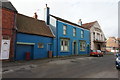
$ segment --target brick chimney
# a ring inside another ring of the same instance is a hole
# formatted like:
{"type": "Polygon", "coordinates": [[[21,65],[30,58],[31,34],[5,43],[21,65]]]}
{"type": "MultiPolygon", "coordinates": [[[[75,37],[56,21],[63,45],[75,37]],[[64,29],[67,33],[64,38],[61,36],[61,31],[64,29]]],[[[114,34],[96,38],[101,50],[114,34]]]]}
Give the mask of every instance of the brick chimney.
{"type": "Polygon", "coordinates": [[[35,11],[33,18],[37,19],[38,17],[37,13],[35,11]]]}

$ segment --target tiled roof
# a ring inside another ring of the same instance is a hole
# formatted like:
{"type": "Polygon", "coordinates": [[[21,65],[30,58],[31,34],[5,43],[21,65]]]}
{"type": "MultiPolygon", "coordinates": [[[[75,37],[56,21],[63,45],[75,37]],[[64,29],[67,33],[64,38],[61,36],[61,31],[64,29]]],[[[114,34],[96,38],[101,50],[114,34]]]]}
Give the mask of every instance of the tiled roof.
{"type": "Polygon", "coordinates": [[[83,27],[75,23],[69,21],[55,16],[50,14],[50,16],[54,17],[54,18],[63,22],[68,23],[75,26],[86,29],[89,29],[84,27],[83,27]]]}
{"type": "MultiPolygon", "coordinates": [[[[2,8],[4,8],[17,12],[17,11],[14,6],[13,6],[11,2],[7,1],[2,1],[2,8]]],[[[1,6],[1,5],[0,4],[0,6],[1,6]]]]}
{"type": "Polygon", "coordinates": [[[20,14],[17,14],[17,24],[18,32],[20,32],[25,33],[38,35],[50,37],[54,37],[49,27],[49,26],[46,25],[45,21],[40,20],[30,17],[20,14]]]}
{"type": "Polygon", "coordinates": [[[95,21],[93,22],[82,24],[82,27],[89,29],[98,21],[95,21]]]}

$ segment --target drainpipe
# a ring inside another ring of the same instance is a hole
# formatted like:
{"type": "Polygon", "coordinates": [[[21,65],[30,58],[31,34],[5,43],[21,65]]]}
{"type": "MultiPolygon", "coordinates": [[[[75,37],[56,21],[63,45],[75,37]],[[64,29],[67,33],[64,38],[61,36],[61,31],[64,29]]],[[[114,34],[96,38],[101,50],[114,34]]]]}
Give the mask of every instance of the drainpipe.
{"type": "Polygon", "coordinates": [[[56,53],[57,55],[56,56],[58,57],[58,19],[56,22],[56,38],[57,36],[56,41],[57,46],[55,47],[57,47],[56,51],[57,49],[56,53]]]}
{"type": "Polygon", "coordinates": [[[16,44],[17,38],[16,40],[17,36],[17,25],[16,24],[17,12],[15,12],[14,19],[14,32],[13,36],[14,34],[13,41],[13,46],[14,44],[13,49],[14,53],[13,51],[14,55],[12,59],[12,61],[15,61],[16,51],[16,44]]]}

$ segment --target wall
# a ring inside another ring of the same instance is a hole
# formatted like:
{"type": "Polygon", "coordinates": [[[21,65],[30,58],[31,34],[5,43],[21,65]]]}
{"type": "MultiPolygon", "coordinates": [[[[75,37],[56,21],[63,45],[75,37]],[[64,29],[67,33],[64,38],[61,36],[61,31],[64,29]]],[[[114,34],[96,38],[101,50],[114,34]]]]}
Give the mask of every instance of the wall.
{"type": "MultiPolygon", "coordinates": [[[[30,43],[35,43],[35,45],[33,47],[33,59],[45,58],[48,57],[48,45],[47,47],[48,44],[53,42],[53,38],[45,37],[41,36],[33,35],[22,33],[17,33],[17,42],[30,43]],[[44,48],[38,48],[38,43],[43,43],[44,44],[44,48]]],[[[52,45],[52,52],[53,50],[53,43],[52,45]]],[[[16,52],[15,52],[16,54],[18,53],[16,52]]],[[[17,46],[17,45],[16,44],[16,46],[17,46]]]]}
{"type": "Polygon", "coordinates": [[[58,55],[62,56],[65,55],[63,56],[68,55],[72,55],[73,54],[72,47],[73,49],[72,45],[73,41],[76,41],[77,43],[77,54],[89,54],[87,52],[87,48],[86,46],[86,51],[80,51],[80,40],[85,40],[87,45],[88,44],[90,43],[90,34],[89,30],[83,29],[69,24],[59,21],[57,21],[57,29],[56,27],[57,31],[57,35],[56,35],[58,43],[57,41],[56,45],[57,43],[57,47],[58,51],[57,49],[58,53],[57,51],[58,55]],[[70,39],[69,42],[70,40],[69,44],[70,42],[69,47],[69,52],[61,52],[60,49],[60,38],[69,38],[70,39]],[[63,25],[66,25],[67,27],[67,35],[63,35],[63,25]],[[76,35],[74,38],[73,35],[73,28],[76,28],[76,35]],[[84,38],[79,37],[81,36],[81,32],[80,34],[81,30],[84,30],[84,38]]]}
{"type": "MultiPolygon", "coordinates": [[[[102,32],[95,31],[95,28],[98,28],[102,31],[100,25],[97,23],[99,22],[96,23],[92,26],[90,30],[91,36],[91,50],[96,50],[97,48],[97,43],[94,43],[93,32],[95,32],[95,40],[98,38],[97,33],[101,34],[103,37],[99,39],[101,40],[99,41],[105,41],[105,36],[103,32],[102,32]]],[[[105,44],[101,44],[101,46],[103,45],[105,44]]]]}
{"type": "Polygon", "coordinates": [[[5,39],[10,39],[11,40],[10,45],[10,58],[13,58],[14,56],[14,47],[15,33],[16,35],[15,30],[15,26],[16,28],[15,23],[15,17],[16,13],[13,11],[6,9],[2,8],[2,37],[5,39]]]}

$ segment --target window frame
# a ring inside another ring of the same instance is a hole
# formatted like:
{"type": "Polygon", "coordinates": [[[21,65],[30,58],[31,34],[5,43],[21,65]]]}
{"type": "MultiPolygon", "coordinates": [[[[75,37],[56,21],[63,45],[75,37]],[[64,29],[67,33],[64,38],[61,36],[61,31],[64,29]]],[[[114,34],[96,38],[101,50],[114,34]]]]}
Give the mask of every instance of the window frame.
{"type": "Polygon", "coordinates": [[[84,30],[81,30],[81,38],[84,38],[84,30]]]}
{"type": "Polygon", "coordinates": [[[73,35],[75,38],[76,34],[76,28],[73,28],[73,35]]]}
{"type": "Polygon", "coordinates": [[[44,43],[38,43],[38,48],[44,48],[44,43]]]}
{"type": "Polygon", "coordinates": [[[70,46],[69,39],[61,39],[60,42],[60,51],[63,52],[69,52],[69,46],[70,48],[69,44],[70,46]],[[65,41],[67,41],[67,50],[65,50],[65,46],[66,48],[65,43],[66,45],[65,41]],[[62,48],[63,46],[63,50],[62,48]],[[62,41],[63,41],[63,42],[62,43],[62,41]]]}
{"type": "Polygon", "coordinates": [[[67,26],[65,25],[63,25],[63,35],[67,35],[67,26]]]}
{"type": "Polygon", "coordinates": [[[87,48],[86,41],[82,40],[80,40],[80,41],[80,51],[86,51],[86,46],[87,48]],[[84,43],[84,44],[83,45],[83,43],[84,43]],[[81,46],[82,46],[82,47],[81,48],[81,46]]]}

